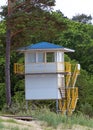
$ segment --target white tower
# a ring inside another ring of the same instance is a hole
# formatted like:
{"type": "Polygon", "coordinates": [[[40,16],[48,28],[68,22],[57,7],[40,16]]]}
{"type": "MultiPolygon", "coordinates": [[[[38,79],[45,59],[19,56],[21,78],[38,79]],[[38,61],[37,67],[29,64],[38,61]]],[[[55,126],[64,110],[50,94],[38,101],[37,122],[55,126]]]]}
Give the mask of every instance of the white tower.
{"type": "MultiPolygon", "coordinates": [[[[65,77],[64,75],[66,74],[65,67],[64,56],[64,52],[74,52],[74,50],[66,48],[65,48],[61,46],[46,42],[39,42],[41,43],[34,44],[23,48],[18,50],[19,51],[23,53],[24,53],[25,57],[25,73],[24,71],[25,77],[25,99],[28,100],[46,100],[53,99],[58,100],[63,98],[64,100],[66,93],[65,94],[67,85],[66,87],[65,85],[65,77]]],[[[15,68],[16,72],[18,71],[15,68]]]]}

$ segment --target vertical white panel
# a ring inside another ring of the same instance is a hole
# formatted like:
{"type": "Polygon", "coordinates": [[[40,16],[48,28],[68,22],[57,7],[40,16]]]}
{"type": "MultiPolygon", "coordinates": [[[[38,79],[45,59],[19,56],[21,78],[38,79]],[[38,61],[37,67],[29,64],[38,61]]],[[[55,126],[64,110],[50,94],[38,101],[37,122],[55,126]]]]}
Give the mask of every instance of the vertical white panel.
{"type": "Polygon", "coordinates": [[[59,95],[60,97],[58,90],[59,92],[58,88],[57,79],[57,75],[53,74],[55,75],[51,74],[50,75],[48,74],[44,75],[26,75],[25,81],[26,93],[25,97],[26,95],[26,100],[34,100],[43,99],[41,100],[46,99],[56,99],[60,98],[59,95]]]}
{"type": "Polygon", "coordinates": [[[57,52],[57,62],[64,62],[64,52],[57,52]]]}
{"type": "Polygon", "coordinates": [[[60,74],[58,74],[58,87],[60,88],[62,88],[60,87],[65,88],[65,80],[64,75],[60,74]]]}
{"type": "Polygon", "coordinates": [[[44,63],[45,61],[44,57],[45,59],[45,54],[42,52],[38,52],[37,55],[38,57],[37,62],[39,62],[44,63]]]}

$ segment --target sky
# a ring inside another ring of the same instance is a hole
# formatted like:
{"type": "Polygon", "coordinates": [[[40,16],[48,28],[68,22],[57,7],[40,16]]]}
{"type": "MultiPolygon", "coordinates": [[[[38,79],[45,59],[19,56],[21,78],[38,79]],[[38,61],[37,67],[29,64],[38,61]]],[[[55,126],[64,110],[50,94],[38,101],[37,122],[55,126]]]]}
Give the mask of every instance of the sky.
{"type": "Polygon", "coordinates": [[[56,0],[56,5],[55,9],[57,10],[59,8],[63,14],[69,18],[71,18],[76,15],[79,14],[83,14],[81,13],[88,15],[92,14],[90,15],[93,16],[93,0],[56,0]]]}
{"type": "MultiPolygon", "coordinates": [[[[78,14],[83,14],[81,13],[88,15],[92,14],[91,15],[93,18],[93,0],[56,0],[56,5],[54,9],[55,10],[61,10],[61,11],[64,15],[65,16],[69,17],[67,18],[72,18],[74,16],[78,14]]],[[[1,6],[7,3],[8,0],[0,0],[0,6],[1,6]]]]}

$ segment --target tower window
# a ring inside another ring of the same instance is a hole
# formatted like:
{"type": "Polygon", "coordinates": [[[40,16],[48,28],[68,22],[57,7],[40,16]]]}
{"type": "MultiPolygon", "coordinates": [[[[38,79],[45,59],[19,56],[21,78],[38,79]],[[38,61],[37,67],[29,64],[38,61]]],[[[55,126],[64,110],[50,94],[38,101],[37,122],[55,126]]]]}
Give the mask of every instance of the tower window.
{"type": "Polygon", "coordinates": [[[44,61],[45,55],[43,52],[39,52],[38,55],[38,62],[44,62],[45,60],[44,61]]]}
{"type": "Polygon", "coordinates": [[[47,52],[46,55],[46,61],[49,62],[54,62],[54,52],[47,52]]]}
{"type": "Polygon", "coordinates": [[[30,58],[31,63],[35,63],[36,61],[36,53],[31,53],[30,58]]]}

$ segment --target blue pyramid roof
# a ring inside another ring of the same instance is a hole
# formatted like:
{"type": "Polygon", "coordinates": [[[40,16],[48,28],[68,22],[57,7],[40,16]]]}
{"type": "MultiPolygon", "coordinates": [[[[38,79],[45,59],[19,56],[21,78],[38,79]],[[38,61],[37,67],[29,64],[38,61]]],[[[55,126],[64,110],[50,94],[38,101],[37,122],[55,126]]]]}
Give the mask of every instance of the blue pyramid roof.
{"type": "Polygon", "coordinates": [[[51,49],[64,48],[62,46],[56,45],[52,43],[46,42],[38,42],[40,43],[33,44],[29,46],[26,47],[26,49],[51,49]]]}
{"type": "Polygon", "coordinates": [[[47,42],[38,42],[40,43],[33,44],[26,47],[24,47],[17,50],[20,51],[25,51],[38,50],[59,50],[67,52],[74,52],[74,50],[66,48],[65,48],[62,46],[51,43],[47,42]]]}

